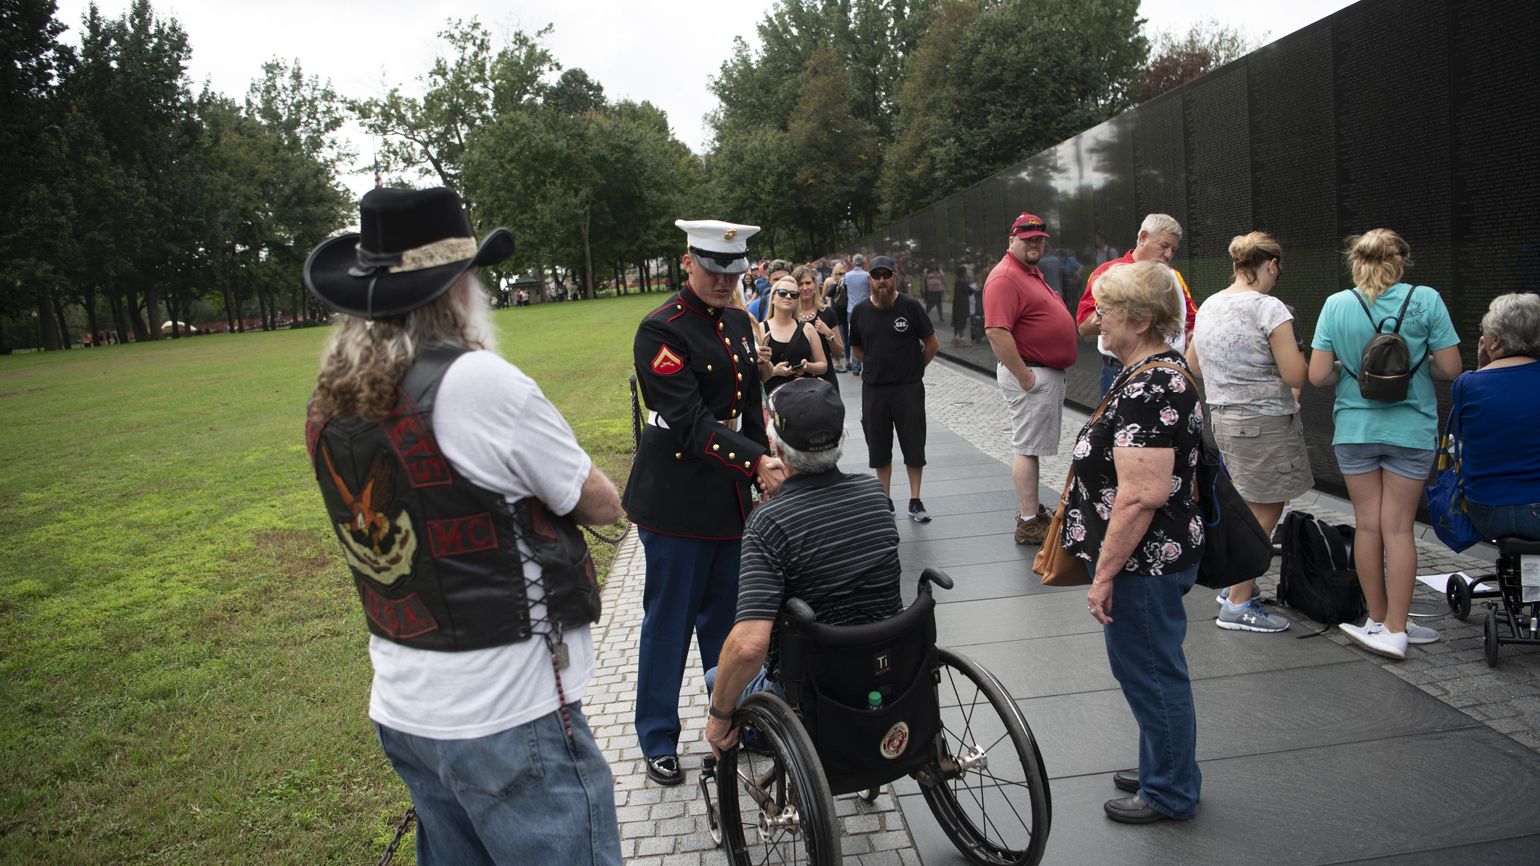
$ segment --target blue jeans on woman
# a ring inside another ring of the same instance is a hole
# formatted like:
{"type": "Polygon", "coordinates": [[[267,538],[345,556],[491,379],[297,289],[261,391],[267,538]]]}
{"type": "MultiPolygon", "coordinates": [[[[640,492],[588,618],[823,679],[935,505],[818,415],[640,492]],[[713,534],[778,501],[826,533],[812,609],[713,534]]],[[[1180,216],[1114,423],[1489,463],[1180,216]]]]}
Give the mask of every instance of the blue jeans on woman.
{"type": "Polygon", "coordinates": [[[597,746],[578,702],[567,705],[575,737],[567,739],[558,711],[496,734],[466,740],[440,740],[417,736],[374,724],[384,751],[409,790],[418,816],[416,851],[419,866],[502,866],[506,864],[621,864],[613,775],[605,758],[597,746]]]}
{"type": "Polygon", "coordinates": [[[1517,537],[1540,541],[1540,503],[1519,505],[1489,506],[1467,501],[1467,512],[1475,529],[1488,539],[1503,537],[1517,537]]]}
{"type": "Polygon", "coordinates": [[[1161,813],[1181,821],[1194,817],[1201,787],[1201,774],[1196,757],[1196,727],[1194,703],[1187,665],[1182,647],[1189,621],[1181,599],[1195,582],[1197,566],[1184,571],[1165,575],[1119,575],[1114,578],[1110,615],[1113,622],[1104,626],[1104,635],[1111,671],[1119,683],[1139,727],[1139,771],[1141,799],[1161,813]]]}

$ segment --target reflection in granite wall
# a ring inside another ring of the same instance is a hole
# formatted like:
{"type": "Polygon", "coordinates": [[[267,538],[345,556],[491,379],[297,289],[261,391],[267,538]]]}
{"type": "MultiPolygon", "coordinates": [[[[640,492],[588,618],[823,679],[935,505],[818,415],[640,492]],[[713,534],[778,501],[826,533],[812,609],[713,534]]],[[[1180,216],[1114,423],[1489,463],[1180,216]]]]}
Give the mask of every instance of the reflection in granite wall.
{"type": "MultiPolygon", "coordinates": [[[[1478,323],[1491,298],[1508,290],[1540,291],[1540,89],[1535,86],[1534,46],[1540,43],[1540,4],[1528,0],[1364,0],[1239,60],[1018,164],[856,244],[855,249],[913,257],[912,275],[926,259],[936,258],[949,274],[960,261],[974,266],[979,284],[1002,254],[1010,220],[1023,209],[1048,218],[1054,250],[1069,280],[1062,293],[1072,310],[1097,259],[1097,233],[1120,254],[1132,245],[1144,213],[1163,210],[1183,221],[1186,231],[1176,265],[1184,270],[1199,301],[1229,284],[1227,247],[1233,235],[1259,228],[1277,235],[1285,250],[1285,275],[1275,293],[1298,310],[1297,328],[1308,341],[1325,297],[1350,285],[1339,254],[1344,236],[1382,225],[1397,229],[1412,245],[1414,264],[1407,277],[1441,292],[1455,319],[1467,366],[1473,366],[1478,323]]],[[[1303,408],[1313,467],[1323,487],[1340,491],[1340,477],[1330,450],[1332,394],[1307,387],[1303,408]]],[[[1091,341],[1084,341],[1066,390],[1072,403],[1095,406],[1100,362],[1091,341]]],[[[995,362],[986,344],[956,345],[943,338],[943,353],[989,370],[995,362]]]]}

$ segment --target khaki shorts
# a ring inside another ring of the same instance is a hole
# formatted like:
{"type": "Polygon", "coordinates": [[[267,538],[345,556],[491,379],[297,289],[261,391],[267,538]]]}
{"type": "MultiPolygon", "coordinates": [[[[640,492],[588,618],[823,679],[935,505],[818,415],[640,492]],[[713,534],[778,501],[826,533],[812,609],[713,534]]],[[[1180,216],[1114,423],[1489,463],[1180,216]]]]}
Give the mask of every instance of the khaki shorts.
{"type": "Polygon", "coordinates": [[[1061,433],[1065,383],[1064,371],[1051,368],[1030,366],[1037,380],[1031,391],[1023,391],[1013,374],[1002,364],[997,364],[997,380],[1005,400],[1012,427],[1012,453],[1029,456],[1053,456],[1057,454],[1061,433]]]}
{"type": "Polygon", "coordinates": [[[1215,442],[1224,459],[1236,489],[1246,501],[1261,503],[1285,502],[1304,494],[1314,486],[1300,415],[1263,415],[1236,407],[1216,406],[1209,409],[1215,442]]]}

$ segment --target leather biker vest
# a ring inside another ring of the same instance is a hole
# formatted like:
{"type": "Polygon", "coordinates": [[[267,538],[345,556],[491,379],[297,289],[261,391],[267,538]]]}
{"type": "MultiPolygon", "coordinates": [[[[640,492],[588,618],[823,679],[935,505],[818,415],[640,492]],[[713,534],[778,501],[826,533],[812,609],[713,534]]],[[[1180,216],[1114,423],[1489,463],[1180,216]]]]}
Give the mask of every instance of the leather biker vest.
{"type": "Polygon", "coordinates": [[[548,628],[532,628],[528,587],[519,550],[516,511],[502,496],[456,476],[433,436],[432,412],[437,391],[447,368],[467,349],[435,345],[422,352],[400,383],[396,405],[384,422],[371,423],[350,415],[307,424],[307,444],[325,506],[349,565],[371,633],[415,649],[462,651],[519,643],[548,628]]]}

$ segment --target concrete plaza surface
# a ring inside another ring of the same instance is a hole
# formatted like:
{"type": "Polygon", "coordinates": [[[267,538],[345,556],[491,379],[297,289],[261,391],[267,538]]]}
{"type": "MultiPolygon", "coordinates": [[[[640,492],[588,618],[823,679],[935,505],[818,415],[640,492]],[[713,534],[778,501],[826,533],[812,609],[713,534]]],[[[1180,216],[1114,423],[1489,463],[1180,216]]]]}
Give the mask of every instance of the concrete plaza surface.
{"type": "MultiPolygon", "coordinates": [[[[1482,602],[1476,601],[1469,624],[1450,617],[1440,595],[1419,586],[1418,608],[1436,614],[1419,620],[1444,635],[1438,643],[1413,647],[1401,663],[1375,657],[1285,608],[1294,626],[1280,634],[1238,633],[1215,628],[1215,597],[1200,587],[1188,596],[1189,630],[1185,646],[1194,680],[1204,789],[1195,821],[1130,828],[1105,819],[1100,804],[1116,795],[1109,774],[1136,764],[1137,729],[1107,666],[1100,628],[1084,611],[1083,588],[1043,588],[1029,569],[1036,547],[1017,547],[1010,535],[1015,505],[1008,466],[1009,429],[993,378],[940,360],[927,370],[928,464],[921,493],[934,522],[915,525],[902,514],[909,494],[901,468],[894,476],[906,597],[924,567],[940,567],[956,580],[954,591],[937,593],[939,641],[977,660],[1003,680],[1034,729],[1052,787],[1054,818],[1044,863],[1458,863],[1535,862],[1540,841],[1540,649],[1505,646],[1497,668],[1485,665],[1481,641],[1482,602]]],[[[708,834],[695,777],[706,748],[700,737],[706,701],[694,655],[681,702],[686,729],[680,743],[690,784],[662,789],[646,780],[633,729],[635,658],[644,578],[640,546],[629,532],[605,590],[605,617],[596,631],[600,670],[584,706],[615,773],[623,851],[629,864],[725,863],[708,834]]],[[[852,797],[838,798],[846,863],[966,863],[940,831],[912,784],[901,781],[869,806],[852,797]]],[[[848,432],[842,468],[868,472],[860,429],[859,382],[841,375],[848,432]]],[[[1429,535],[1419,542],[1419,572],[1490,571],[1490,560],[1453,555],[1429,535]]],[[[1067,409],[1060,457],[1043,460],[1044,501],[1053,502],[1067,469],[1068,443],[1086,417],[1067,409]]],[[[1352,513],[1342,501],[1312,493],[1295,507],[1346,522],[1352,513]]],[[[1264,597],[1271,597],[1277,568],[1262,580],[1264,597]]]]}

